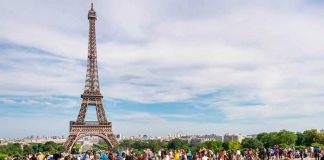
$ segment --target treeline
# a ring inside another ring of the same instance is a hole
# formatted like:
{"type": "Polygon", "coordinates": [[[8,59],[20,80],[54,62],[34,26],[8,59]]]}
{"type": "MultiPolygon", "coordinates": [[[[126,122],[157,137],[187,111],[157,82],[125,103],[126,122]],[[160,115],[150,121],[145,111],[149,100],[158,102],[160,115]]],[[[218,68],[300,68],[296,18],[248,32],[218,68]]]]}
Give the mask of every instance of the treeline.
{"type": "Polygon", "coordinates": [[[294,147],[297,149],[305,148],[310,146],[324,148],[324,133],[320,133],[315,129],[307,130],[303,132],[297,132],[297,133],[285,130],[282,130],[278,132],[266,132],[258,134],[255,138],[247,138],[243,139],[241,143],[233,141],[231,142],[211,141],[207,141],[202,143],[191,143],[185,140],[178,139],[174,139],[168,142],[164,141],[152,140],[141,141],[137,140],[126,140],[120,141],[119,148],[133,148],[136,150],[141,151],[147,148],[151,148],[155,152],[162,148],[171,150],[178,149],[191,149],[192,151],[196,151],[203,147],[218,152],[223,149],[226,150],[243,150],[249,148],[255,149],[258,148],[267,148],[275,146],[273,145],[278,145],[282,148],[290,147],[294,147]]]}
{"type": "Polygon", "coordinates": [[[13,156],[17,156],[21,157],[27,154],[31,153],[35,153],[42,152],[52,154],[57,153],[61,153],[64,151],[64,147],[63,144],[50,141],[51,142],[47,142],[44,144],[39,143],[35,143],[27,144],[23,145],[19,143],[13,143],[6,145],[0,145],[0,159],[1,159],[9,154],[12,154],[13,156]]]}
{"type": "Polygon", "coordinates": [[[265,146],[263,147],[268,147],[272,146],[276,144],[283,146],[283,147],[288,146],[312,146],[317,146],[319,147],[324,145],[324,133],[320,133],[315,129],[311,129],[313,130],[307,130],[301,133],[301,132],[294,133],[286,130],[283,130],[279,132],[261,133],[257,135],[257,140],[259,140],[265,146]]]}
{"type": "MultiPolygon", "coordinates": [[[[310,130],[307,130],[303,132],[297,132],[297,133],[285,130],[282,130],[278,132],[261,133],[256,136],[256,138],[247,138],[243,139],[241,143],[232,141],[233,142],[209,141],[201,143],[189,142],[185,140],[178,139],[174,139],[170,141],[150,140],[123,140],[119,142],[119,149],[133,148],[136,153],[142,153],[144,149],[151,148],[155,153],[159,150],[163,148],[168,150],[183,149],[189,150],[196,151],[203,147],[213,150],[214,152],[218,152],[223,149],[226,150],[243,150],[247,148],[251,148],[253,149],[266,147],[267,148],[278,144],[281,148],[290,147],[294,147],[298,149],[311,146],[324,148],[324,133],[321,133],[314,129],[310,130]]],[[[44,144],[35,143],[23,145],[16,143],[0,146],[0,158],[10,153],[15,156],[22,156],[29,153],[36,153],[41,152],[51,154],[57,153],[61,153],[65,150],[63,144],[60,144],[52,142],[47,142],[44,144]]],[[[98,144],[94,144],[94,148],[103,149],[107,150],[107,146],[103,141],[98,144]]],[[[77,144],[73,147],[72,152],[78,152],[81,146],[77,144]]]]}

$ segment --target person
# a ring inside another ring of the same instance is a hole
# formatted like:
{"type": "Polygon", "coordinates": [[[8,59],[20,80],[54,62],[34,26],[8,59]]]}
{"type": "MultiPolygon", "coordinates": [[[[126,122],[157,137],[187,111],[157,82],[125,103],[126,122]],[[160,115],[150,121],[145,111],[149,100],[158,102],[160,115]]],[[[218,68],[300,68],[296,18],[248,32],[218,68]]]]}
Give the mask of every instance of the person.
{"type": "MultiPolygon", "coordinates": [[[[49,160],[60,160],[62,158],[61,154],[53,154],[53,157],[49,158],[49,160]]],[[[36,158],[35,157],[35,159],[36,159],[36,158]]]]}
{"type": "Polygon", "coordinates": [[[179,160],[180,156],[179,150],[175,150],[174,160],[179,160]]]}
{"type": "Polygon", "coordinates": [[[225,158],[226,154],[224,149],[222,149],[219,154],[219,160],[225,160],[225,158]]]}
{"type": "Polygon", "coordinates": [[[45,156],[46,155],[43,155],[40,151],[37,156],[37,160],[43,160],[45,156]]]}
{"type": "Polygon", "coordinates": [[[164,159],[162,157],[162,150],[159,150],[157,154],[158,159],[162,159],[160,160],[164,159]]]}
{"type": "Polygon", "coordinates": [[[99,152],[100,156],[100,159],[103,160],[108,160],[108,156],[103,152],[99,152]]]}
{"type": "Polygon", "coordinates": [[[188,160],[192,160],[193,155],[191,150],[189,148],[188,153],[188,157],[187,155],[188,160]]]}
{"type": "Polygon", "coordinates": [[[122,154],[121,158],[122,156],[122,160],[126,160],[126,154],[123,150],[122,154]]]}
{"type": "Polygon", "coordinates": [[[292,154],[293,156],[293,150],[290,148],[288,149],[287,158],[292,159],[293,158],[292,154]]]}
{"type": "Polygon", "coordinates": [[[321,151],[319,147],[315,147],[314,150],[314,156],[315,160],[319,160],[320,158],[320,153],[321,151]]]}
{"type": "Polygon", "coordinates": [[[109,153],[108,158],[110,160],[115,160],[113,153],[109,153]]]}
{"type": "Polygon", "coordinates": [[[310,158],[312,158],[314,157],[314,147],[312,145],[310,148],[310,156],[309,154],[310,158]]]}
{"type": "Polygon", "coordinates": [[[266,149],[265,148],[261,148],[259,152],[259,156],[260,160],[265,160],[266,156],[266,149]]]}
{"type": "Polygon", "coordinates": [[[7,160],[13,160],[12,154],[9,153],[7,157],[7,160]]]}
{"type": "Polygon", "coordinates": [[[170,160],[170,156],[167,154],[166,153],[165,158],[164,160],[170,160]]]}
{"type": "Polygon", "coordinates": [[[172,149],[169,153],[169,157],[170,159],[174,159],[174,155],[172,149]]]}
{"type": "Polygon", "coordinates": [[[228,160],[234,160],[235,158],[235,151],[233,150],[232,149],[229,153],[228,160]]]}
{"type": "Polygon", "coordinates": [[[49,156],[50,155],[46,154],[43,159],[44,160],[48,160],[49,158],[49,156]]]}
{"type": "Polygon", "coordinates": [[[305,159],[304,158],[304,149],[301,149],[300,152],[300,156],[301,160],[305,159]]]}
{"type": "Polygon", "coordinates": [[[275,155],[274,153],[274,149],[273,148],[269,148],[270,152],[270,154],[269,159],[273,160],[275,155]]]}
{"type": "Polygon", "coordinates": [[[198,160],[199,158],[199,153],[197,151],[193,157],[193,160],[198,160]]]}
{"type": "Polygon", "coordinates": [[[208,160],[208,158],[206,154],[204,154],[202,158],[202,160],[208,160]]]}
{"type": "Polygon", "coordinates": [[[280,156],[280,151],[279,146],[276,146],[275,152],[276,156],[276,160],[279,160],[280,156]]]}
{"type": "Polygon", "coordinates": [[[159,155],[161,158],[161,160],[164,160],[166,155],[166,152],[163,148],[161,151],[160,149],[159,155]]]}
{"type": "Polygon", "coordinates": [[[94,156],[94,160],[100,160],[100,156],[99,153],[96,153],[94,156]]]}
{"type": "Polygon", "coordinates": [[[140,154],[138,158],[138,160],[144,160],[144,158],[143,154],[140,154]]]}
{"type": "Polygon", "coordinates": [[[309,154],[308,153],[307,148],[305,148],[303,153],[303,157],[306,159],[308,159],[309,154]]]}
{"type": "Polygon", "coordinates": [[[20,159],[19,155],[16,155],[15,158],[12,159],[16,160],[20,160],[20,159]]]}
{"type": "Polygon", "coordinates": [[[239,160],[241,159],[241,152],[242,151],[238,150],[236,152],[236,159],[239,160]]]}
{"type": "Polygon", "coordinates": [[[181,160],[188,160],[187,153],[186,154],[183,150],[182,154],[184,155],[181,156],[181,160]]]}
{"type": "Polygon", "coordinates": [[[247,156],[249,160],[252,160],[253,158],[253,153],[252,148],[249,148],[247,152],[247,156]]]}

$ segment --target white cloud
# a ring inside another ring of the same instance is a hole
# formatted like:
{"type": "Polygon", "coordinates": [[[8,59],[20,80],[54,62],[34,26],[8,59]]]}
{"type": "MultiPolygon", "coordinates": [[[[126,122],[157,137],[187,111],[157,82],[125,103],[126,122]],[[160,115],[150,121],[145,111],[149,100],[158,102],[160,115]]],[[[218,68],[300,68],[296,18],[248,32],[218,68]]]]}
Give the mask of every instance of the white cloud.
{"type": "Polygon", "coordinates": [[[8,98],[1,98],[0,101],[1,103],[8,104],[12,104],[16,103],[16,101],[12,99],[8,98]]]}

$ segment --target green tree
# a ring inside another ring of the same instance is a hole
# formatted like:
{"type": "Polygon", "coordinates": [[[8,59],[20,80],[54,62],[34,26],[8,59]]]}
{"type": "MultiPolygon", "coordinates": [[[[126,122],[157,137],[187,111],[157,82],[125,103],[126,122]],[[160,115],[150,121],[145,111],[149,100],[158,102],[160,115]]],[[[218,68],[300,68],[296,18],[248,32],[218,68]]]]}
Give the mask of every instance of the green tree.
{"type": "Polygon", "coordinates": [[[324,145],[324,133],[318,133],[316,137],[315,138],[315,142],[320,144],[323,145],[324,145]]]}
{"type": "Polygon", "coordinates": [[[143,141],[136,141],[134,142],[132,147],[138,150],[144,150],[142,149],[148,148],[148,146],[145,142],[144,144],[143,141]]]}
{"type": "Polygon", "coordinates": [[[303,143],[303,137],[304,137],[303,133],[299,132],[296,133],[297,138],[296,143],[297,146],[301,146],[303,143]]]}
{"type": "Polygon", "coordinates": [[[229,150],[240,150],[241,149],[241,145],[240,142],[234,141],[229,142],[229,143],[228,147],[229,145],[229,150]]]}
{"type": "Polygon", "coordinates": [[[302,144],[306,146],[309,146],[313,143],[315,143],[316,138],[318,135],[318,133],[316,129],[312,129],[310,130],[305,130],[303,133],[303,139],[302,144]]]}
{"type": "Polygon", "coordinates": [[[80,147],[81,149],[81,144],[76,144],[72,147],[71,152],[73,154],[79,153],[80,147]]]}
{"type": "Polygon", "coordinates": [[[57,147],[57,152],[59,153],[63,153],[65,148],[63,144],[59,144],[57,147]]]}
{"type": "Polygon", "coordinates": [[[162,148],[164,148],[167,146],[165,144],[158,140],[149,140],[147,141],[148,145],[148,149],[149,148],[154,152],[156,152],[162,148]]]}
{"type": "Polygon", "coordinates": [[[0,160],[5,160],[5,159],[7,156],[7,154],[3,154],[5,153],[0,152],[0,160]]]}
{"type": "Polygon", "coordinates": [[[4,153],[2,154],[7,153],[7,149],[6,151],[7,146],[3,145],[0,145],[0,153],[4,153]]]}
{"type": "Polygon", "coordinates": [[[285,130],[281,130],[281,131],[277,133],[276,138],[277,145],[278,144],[289,146],[291,146],[295,145],[295,144],[297,140],[297,135],[293,132],[292,132],[285,130]]]}
{"type": "Polygon", "coordinates": [[[222,149],[229,150],[229,142],[223,142],[222,147],[224,148],[222,149]]]}
{"type": "Polygon", "coordinates": [[[324,148],[324,145],[319,143],[312,143],[311,146],[314,147],[324,148]]]}
{"type": "Polygon", "coordinates": [[[23,153],[25,154],[34,153],[33,149],[32,149],[31,145],[24,145],[23,148],[23,153]]]}
{"type": "Polygon", "coordinates": [[[276,132],[272,132],[268,133],[264,132],[262,133],[261,133],[257,135],[257,139],[265,146],[263,147],[269,147],[273,146],[277,144],[279,144],[278,141],[278,137],[277,139],[278,135],[277,137],[278,133],[276,132]]]}
{"type": "Polygon", "coordinates": [[[124,148],[129,148],[133,146],[134,142],[134,140],[122,140],[121,142],[120,140],[119,147],[124,148]]]}
{"type": "Polygon", "coordinates": [[[203,148],[203,147],[211,150],[216,153],[217,152],[219,152],[222,148],[223,150],[223,145],[222,147],[223,143],[220,141],[207,141],[205,142],[200,144],[199,147],[199,148],[203,148]]]}
{"type": "Polygon", "coordinates": [[[169,148],[167,149],[174,149],[172,150],[179,149],[189,149],[189,145],[188,141],[182,140],[177,138],[175,139],[174,139],[170,141],[169,142],[167,147],[169,148]]]}
{"type": "Polygon", "coordinates": [[[272,143],[271,141],[272,141],[270,133],[263,132],[263,133],[258,134],[257,136],[257,140],[258,140],[263,143],[265,147],[270,147],[272,143]]]}
{"type": "Polygon", "coordinates": [[[253,138],[246,138],[242,140],[241,144],[243,148],[250,148],[254,149],[258,148],[262,148],[263,146],[262,142],[257,139],[253,138]]]}
{"type": "Polygon", "coordinates": [[[44,152],[47,152],[51,154],[62,152],[64,151],[64,147],[63,144],[59,143],[56,143],[52,141],[48,141],[50,142],[47,142],[42,146],[41,147],[39,146],[44,152]]]}
{"type": "Polygon", "coordinates": [[[13,155],[21,155],[22,153],[22,149],[21,144],[17,143],[12,143],[7,145],[7,150],[6,148],[7,151],[7,155],[9,153],[13,155]]]}

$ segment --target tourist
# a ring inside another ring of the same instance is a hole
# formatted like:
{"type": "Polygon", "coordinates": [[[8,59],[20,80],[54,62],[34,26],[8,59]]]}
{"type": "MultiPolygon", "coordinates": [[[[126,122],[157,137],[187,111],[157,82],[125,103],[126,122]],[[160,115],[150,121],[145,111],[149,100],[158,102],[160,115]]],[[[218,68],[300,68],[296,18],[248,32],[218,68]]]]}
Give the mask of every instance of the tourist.
{"type": "Polygon", "coordinates": [[[313,149],[314,155],[315,160],[319,160],[320,158],[321,149],[318,147],[316,147],[313,149]]]}
{"type": "Polygon", "coordinates": [[[259,155],[258,153],[260,160],[265,160],[267,152],[265,148],[261,148],[259,151],[259,155]]]}
{"type": "Polygon", "coordinates": [[[43,155],[40,151],[37,156],[37,160],[43,160],[45,156],[46,155],[43,155]]]}
{"type": "Polygon", "coordinates": [[[179,150],[175,150],[174,160],[179,160],[179,150]]]}
{"type": "Polygon", "coordinates": [[[201,159],[202,160],[208,160],[208,158],[206,154],[205,153],[201,159]]]}
{"type": "Polygon", "coordinates": [[[12,154],[9,153],[7,157],[7,160],[13,160],[12,154]]]}
{"type": "Polygon", "coordinates": [[[219,160],[225,160],[226,155],[226,151],[223,149],[222,149],[219,154],[219,160]]]}
{"type": "Polygon", "coordinates": [[[236,152],[236,158],[237,160],[241,160],[241,152],[242,151],[238,150],[236,152]]]}
{"type": "Polygon", "coordinates": [[[140,154],[137,160],[144,160],[144,158],[143,154],[140,154]]]}
{"type": "Polygon", "coordinates": [[[188,160],[192,160],[193,156],[192,152],[189,148],[187,155],[188,160]]]}

